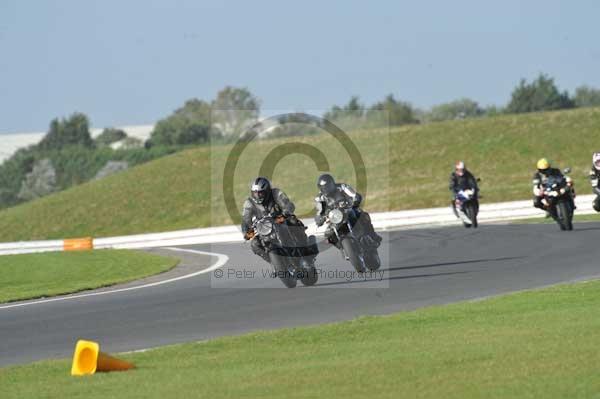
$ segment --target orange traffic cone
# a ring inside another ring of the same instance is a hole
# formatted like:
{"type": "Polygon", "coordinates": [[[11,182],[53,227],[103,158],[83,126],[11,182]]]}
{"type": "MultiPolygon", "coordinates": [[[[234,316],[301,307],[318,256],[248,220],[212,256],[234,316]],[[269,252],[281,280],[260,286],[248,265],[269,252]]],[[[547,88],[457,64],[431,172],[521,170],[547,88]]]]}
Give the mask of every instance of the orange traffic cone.
{"type": "Polygon", "coordinates": [[[75,376],[88,375],[93,374],[97,371],[121,371],[131,369],[135,367],[132,363],[116,358],[99,351],[99,344],[93,341],[79,340],[76,345],[72,364],[71,375],[75,376]]]}

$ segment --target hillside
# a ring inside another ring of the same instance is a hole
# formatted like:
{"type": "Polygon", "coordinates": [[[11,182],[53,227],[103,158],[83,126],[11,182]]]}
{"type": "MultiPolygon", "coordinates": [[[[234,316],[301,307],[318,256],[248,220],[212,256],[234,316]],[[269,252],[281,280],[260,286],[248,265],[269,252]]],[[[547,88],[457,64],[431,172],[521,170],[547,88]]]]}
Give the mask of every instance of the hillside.
{"type": "MultiPolygon", "coordinates": [[[[530,198],[530,180],[538,157],[547,156],[562,167],[569,166],[581,193],[590,191],[586,178],[592,151],[600,149],[600,107],[567,111],[505,116],[407,126],[386,130],[354,132],[350,135],[364,158],[368,181],[367,210],[378,211],[444,206],[448,203],[447,179],[455,159],[464,159],[477,176],[482,178],[483,202],[530,198]]],[[[91,235],[104,236],[173,230],[232,223],[224,204],[222,186],[224,165],[232,146],[216,146],[192,149],[171,155],[101,180],[92,182],[0,212],[0,241],[28,240],[91,235]]],[[[252,142],[240,157],[235,177],[236,202],[239,207],[247,191],[247,183],[258,173],[260,165],[270,151],[282,144],[291,142],[294,149],[304,144],[313,145],[324,153],[335,176],[354,184],[354,173],[342,148],[328,135],[313,136],[252,142]]],[[[284,189],[297,204],[301,215],[310,215],[315,189],[315,180],[319,172],[313,162],[304,155],[286,155],[275,169],[273,178],[276,185],[284,189]]]]}

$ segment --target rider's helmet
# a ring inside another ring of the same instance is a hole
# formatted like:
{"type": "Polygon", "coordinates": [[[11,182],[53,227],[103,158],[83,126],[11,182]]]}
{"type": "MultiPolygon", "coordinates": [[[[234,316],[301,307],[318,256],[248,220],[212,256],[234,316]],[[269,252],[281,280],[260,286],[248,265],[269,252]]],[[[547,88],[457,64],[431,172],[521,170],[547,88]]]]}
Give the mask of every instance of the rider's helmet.
{"type": "Polygon", "coordinates": [[[465,168],[466,170],[465,164],[464,162],[459,160],[455,164],[455,171],[456,175],[461,176],[465,175],[464,174],[465,168]]]}
{"type": "Polygon", "coordinates": [[[252,183],[250,188],[251,192],[251,197],[256,203],[261,204],[267,199],[271,196],[271,191],[272,191],[270,182],[267,178],[263,177],[257,177],[252,183]]]}
{"type": "Polygon", "coordinates": [[[329,174],[322,174],[318,177],[317,181],[317,185],[319,189],[321,194],[328,195],[332,194],[335,190],[336,188],[336,184],[334,178],[329,174]]]}
{"type": "Polygon", "coordinates": [[[594,169],[595,169],[598,171],[600,171],[600,152],[595,152],[597,153],[594,153],[592,158],[593,164],[594,169]]]}
{"type": "Polygon", "coordinates": [[[550,167],[550,163],[546,158],[542,158],[538,160],[537,165],[538,172],[544,174],[547,172],[550,167]]]}

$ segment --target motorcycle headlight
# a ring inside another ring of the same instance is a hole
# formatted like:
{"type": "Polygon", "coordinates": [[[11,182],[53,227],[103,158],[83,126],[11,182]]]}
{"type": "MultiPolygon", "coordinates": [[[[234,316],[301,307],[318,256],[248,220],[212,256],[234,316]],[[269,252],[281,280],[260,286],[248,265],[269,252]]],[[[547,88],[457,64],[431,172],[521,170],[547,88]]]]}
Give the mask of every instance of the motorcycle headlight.
{"type": "Polygon", "coordinates": [[[328,214],[328,217],[331,223],[336,224],[341,223],[343,220],[343,215],[342,211],[338,209],[333,209],[335,210],[331,210],[328,214]]]}
{"type": "Polygon", "coordinates": [[[272,221],[263,221],[257,224],[257,231],[259,235],[264,236],[266,236],[270,234],[273,230],[273,225],[272,221]]]}

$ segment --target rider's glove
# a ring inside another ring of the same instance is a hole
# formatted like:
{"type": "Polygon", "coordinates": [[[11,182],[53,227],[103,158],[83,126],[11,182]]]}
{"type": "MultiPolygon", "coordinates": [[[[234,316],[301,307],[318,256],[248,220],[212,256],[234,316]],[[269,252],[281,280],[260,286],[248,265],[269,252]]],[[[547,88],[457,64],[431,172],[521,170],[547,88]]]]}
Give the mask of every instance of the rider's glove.
{"type": "Polygon", "coordinates": [[[244,239],[246,240],[250,240],[254,238],[255,234],[254,230],[250,229],[244,234],[244,239]]]}

